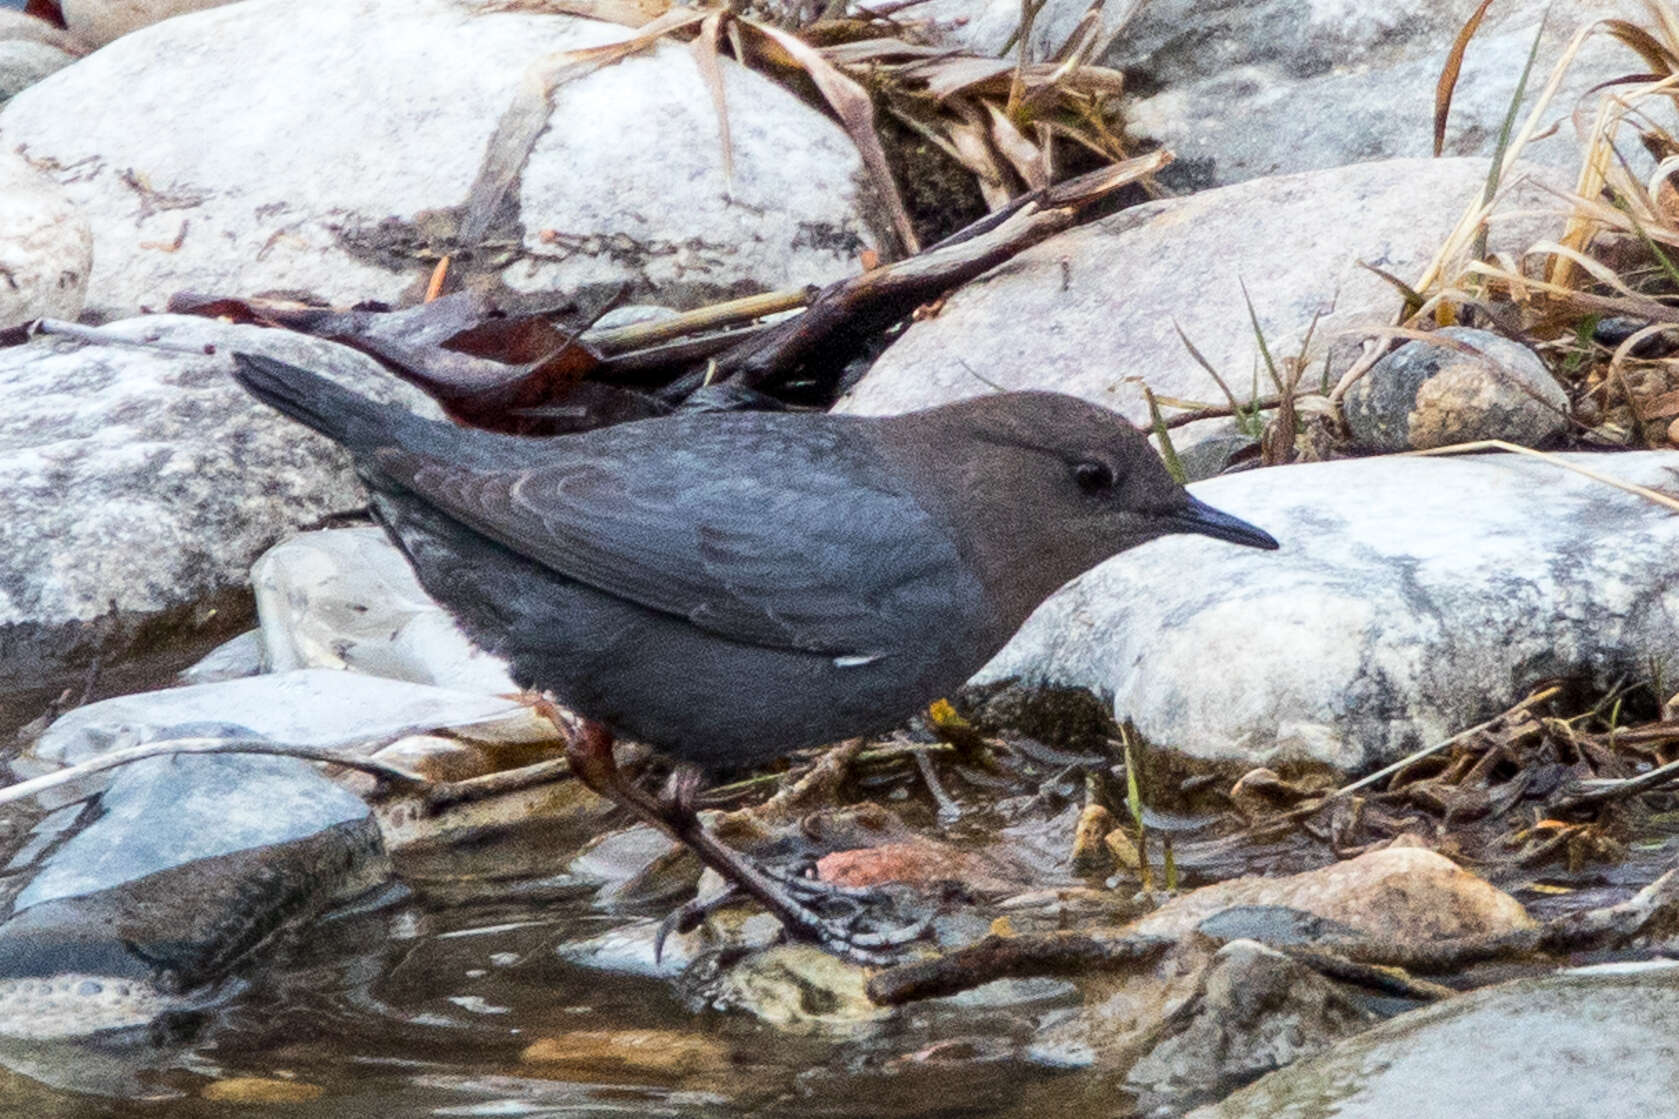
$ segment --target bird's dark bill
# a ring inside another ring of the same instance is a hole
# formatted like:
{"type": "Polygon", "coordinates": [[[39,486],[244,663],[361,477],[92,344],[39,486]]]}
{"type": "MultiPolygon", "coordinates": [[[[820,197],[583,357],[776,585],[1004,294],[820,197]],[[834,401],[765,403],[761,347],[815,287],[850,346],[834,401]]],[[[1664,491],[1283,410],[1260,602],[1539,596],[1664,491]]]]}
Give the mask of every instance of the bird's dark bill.
{"type": "Polygon", "coordinates": [[[1202,534],[1236,544],[1269,550],[1278,549],[1278,543],[1270,534],[1236,517],[1218,510],[1190,495],[1188,506],[1173,515],[1174,526],[1178,531],[1202,534]]]}

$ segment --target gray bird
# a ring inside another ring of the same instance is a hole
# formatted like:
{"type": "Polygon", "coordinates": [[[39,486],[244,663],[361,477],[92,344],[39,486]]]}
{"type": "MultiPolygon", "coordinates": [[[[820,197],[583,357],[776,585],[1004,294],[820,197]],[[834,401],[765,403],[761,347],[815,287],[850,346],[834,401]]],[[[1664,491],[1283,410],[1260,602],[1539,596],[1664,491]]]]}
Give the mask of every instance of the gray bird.
{"type": "Polygon", "coordinates": [[[1277,548],[1269,534],[1197,500],[1170,477],[1142,434],[1119,414],[1070,396],[1046,392],[1001,393],[892,417],[755,412],[679,414],[553,438],[510,437],[433,421],[367,399],[313,373],[266,357],[237,354],[237,379],[255,396],[350,450],[377,517],[423,583],[477,644],[505,658],[521,686],[547,691],[585,720],[568,735],[575,771],[599,791],[693,847],[700,858],[779,916],[790,932],[862,956],[874,944],[820,913],[812,886],[770,872],[712,838],[692,810],[692,778],[655,798],[612,765],[611,736],[619,732],[700,768],[748,763],[890,727],[967,681],[1056,588],[1117,553],[1170,533],[1197,533],[1256,548],[1277,548]]]}

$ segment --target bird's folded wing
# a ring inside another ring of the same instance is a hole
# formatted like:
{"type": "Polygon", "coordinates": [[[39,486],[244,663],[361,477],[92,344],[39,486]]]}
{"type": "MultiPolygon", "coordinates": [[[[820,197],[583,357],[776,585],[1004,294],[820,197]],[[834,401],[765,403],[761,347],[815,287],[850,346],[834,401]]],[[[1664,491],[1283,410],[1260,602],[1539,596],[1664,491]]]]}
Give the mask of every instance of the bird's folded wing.
{"type": "Polygon", "coordinates": [[[458,464],[404,450],[382,449],[375,453],[381,471],[469,527],[560,574],[653,610],[685,617],[699,627],[736,641],[868,660],[892,653],[905,639],[904,618],[918,618],[933,627],[971,607],[977,586],[944,533],[912,498],[884,487],[859,484],[855,471],[797,470],[796,464],[703,477],[688,471],[680,452],[637,462],[582,458],[515,469],[458,464]]]}

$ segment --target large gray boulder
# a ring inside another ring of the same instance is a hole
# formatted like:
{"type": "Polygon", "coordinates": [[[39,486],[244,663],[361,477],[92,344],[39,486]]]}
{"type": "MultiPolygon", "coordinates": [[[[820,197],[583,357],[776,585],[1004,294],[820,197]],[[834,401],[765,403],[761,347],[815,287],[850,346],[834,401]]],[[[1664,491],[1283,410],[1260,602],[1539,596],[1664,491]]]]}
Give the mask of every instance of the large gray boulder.
{"type": "MultiPolygon", "coordinates": [[[[1452,0],[1395,0],[1381,4],[1311,3],[1289,0],[1146,0],[1100,60],[1125,72],[1134,95],[1124,107],[1130,137],[1157,142],[1179,156],[1163,177],[1175,187],[1198,189],[1266,176],[1396,157],[1427,156],[1432,150],[1434,93],[1453,38],[1476,5],[1452,0]]],[[[1549,17],[1518,125],[1576,32],[1598,20],[1620,18],[1650,27],[1650,9],[1639,0],[1516,0],[1493,4],[1465,54],[1453,101],[1445,145],[1446,155],[1490,155],[1546,9],[1549,17]]],[[[1580,49],[1545,117],[1561,124],[1554,135],[1526,148],[1523,156],[1571,172],[1579,165],[1580,144],[1570,117],[1591,88],[1606,80],[1648,70],[1635,54],[1600,30],[1580,49]]]]}
{"type": "MultiPolygon", "coordinates": [[[[1376,458],[1291,466],[1230,475],[1194,485],[1196,495],[1273,533],[1282,549],[1267,554],[1186,535],[1166,538],[1122,554],[1069,585],[1040,608],[979,679],[1017,678],[1088,688],[1111,700],[1116,718],[1131,719],[1150,742],[1199,761],[1249,765],[1308,760],[1350,772],[1369,769],[1484,720],[1522,698],[1534,683],[1558,676],[1608,684],[1623,676],[1640,679],[1679,645],[1679,516],[1666,507],[1549,463],[1516,455],[1376,458]]],[[[1610,455],[1567,454],[1563,459],[1628,483],[1679,493],[1679,453],[1657,451],[1610,455]]]]}
{"type": "Polygon", "coordinates": [[[551,56],[623,40],[630,29],[580,18],[445,0],[251,0],[167,20],[134,33],[16,96],[0,113],[0,144],[48,164],[93,224],[96,249],[88,310],[109,318],[161,306],[180,289],[244,295],[301,289],[333,302],[398,301],[419,294],[440,255],[454,253],[456,272],[485,274],[521,291],[563,291],[586,300],[626,284],[667,304],[831,280],[855,270],[859,251],[874,244],[856,150],[839,126],[779,85],[729,61],[721,63],[733,148],[733,178],[726,176],[717,112],[692,54],[674,41],[567,82],[553,94],[551,116],[485,244],[463,248],[456,239],[461,213],[492,134],[534,65],[551,56]]]}
{"type": "Polygon", "coordinates": [[[10,693],[60,687],[83,676],[89,659],[122,657],[169,638],[225,627],[228,617],[249,614],[248,570],[253,559],[278,539],[325,517],[366,505],[344,452],[251,398],[229,378],[232,350],[248,350],[336,375],[360,391],[434,416],[440,414],[429,399],[354,350],[291,333],[175,316],[155,316],[112,325],[106,332],[135,344],[90,345],[48,336],[0,352],[0,548],[0,709],[10,693]]]}

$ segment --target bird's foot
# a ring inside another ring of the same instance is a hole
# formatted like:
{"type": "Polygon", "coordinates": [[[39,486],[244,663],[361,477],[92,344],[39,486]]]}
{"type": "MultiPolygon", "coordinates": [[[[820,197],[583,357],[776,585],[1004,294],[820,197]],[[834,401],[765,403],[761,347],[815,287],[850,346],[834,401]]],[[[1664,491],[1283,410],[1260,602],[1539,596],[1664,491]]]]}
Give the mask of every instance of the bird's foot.
{"type": "MultiPolygon", "coordinates": [[[[857,963],[874,966],[893,963],[897,950],[926,934],[932,918],[891,929],[878,928],[865,903],[883,896],[878,892],[828,884],[809,876],[809,863],[798,874],[771,870],[718,840],[700,820],[695,804],[702,777],[693,767],[678,767],[657,797],[648,795],[622,774],[613,762],[610,733],[604,726],[584,720],[568,730],[567,754],[574,773],[591,787],[683,843],[736,890],[752,898],[778,918],[788,936],[813,943],[857,963]]],[[[689,931],[721,903],[714,900],[681,908],[660,930],[656,950],[661,950],[669,931],[689,931]]]]}
{"type": "Polygon", "coordinates": [[[816,944],[856,963],[868,966],[885,966],[898,961],[898,950],[924,937],[932,925],[932,916],[894,927],[885,927],[873,911],[892,900],[885,891],[871,887],[850,887],[823,881],[810,875],[815,866],[808,861],[792,872],[764,865],[736,853],[736,857],[761,877],[760,888],[751,892],[732,879],[722,893],[703,899],[695,899],[670,914],[660,925],[655,943],[656,960],[669,934],[690,932],[715,912],[750,896],[776,916],[788,936],[816,944]]]}

